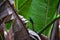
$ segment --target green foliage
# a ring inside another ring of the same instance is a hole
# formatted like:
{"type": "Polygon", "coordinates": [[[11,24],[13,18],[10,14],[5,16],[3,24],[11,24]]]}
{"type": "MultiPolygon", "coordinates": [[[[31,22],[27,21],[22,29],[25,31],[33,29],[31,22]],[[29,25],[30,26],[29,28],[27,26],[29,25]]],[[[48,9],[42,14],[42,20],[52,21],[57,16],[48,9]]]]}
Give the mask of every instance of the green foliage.
{"type": "MultiPolygon", "coordinates": [[[[54,20],[55,14],[57,10],[58,1],[60,0],[15,0],[16,8],[17,9],[19,14],[24,16],[25,18],[29,20],[30,16],[34,22],[34,30],[39,33],[43,28],[53,20],[54,20]]],[[[48,35],[51,29],[51,27],[50,27],[43,33],[46,35],[48,35]]],[[[31,28],[32,28],[32,26],[30,22],[28,22],[28,27],[31,28]]]]}
{"type": "Polygon", "coordinates": [[[2,40],[2,37],[0,33],[0,40],[2,40]]]}
{"type": "Polygon", "coordinates": [[[9,30],[10,29],[13,22],[13,20],[12,20],[7,23],[6,24],[6,29],[9,30]]]}

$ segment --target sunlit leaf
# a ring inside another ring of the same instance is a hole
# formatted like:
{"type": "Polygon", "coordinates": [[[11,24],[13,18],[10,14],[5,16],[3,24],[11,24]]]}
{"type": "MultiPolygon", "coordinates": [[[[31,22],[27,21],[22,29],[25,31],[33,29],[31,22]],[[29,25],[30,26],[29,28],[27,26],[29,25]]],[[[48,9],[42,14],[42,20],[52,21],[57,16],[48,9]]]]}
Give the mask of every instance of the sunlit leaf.
{"type": "MultiPolygon", "coordinates": [[[[34,22],[34,28],[36,32],[40,32],[44,27],[54,19],[54,16],[57,10],[58,1],[60,0],[16,0],[17,3],[16,4],[17,6],[16,7],[19,12],[19,14],[24,16],[25,18],[29,19],[31,17],[34,22]]],[[[47,32],[45,32],[46,36],[49,32],[51,27],[49,27],[47,31],[46,29],[47,32]]],[[[32,28],[30,21],[28,24],[29,28],[32,28]]]]}

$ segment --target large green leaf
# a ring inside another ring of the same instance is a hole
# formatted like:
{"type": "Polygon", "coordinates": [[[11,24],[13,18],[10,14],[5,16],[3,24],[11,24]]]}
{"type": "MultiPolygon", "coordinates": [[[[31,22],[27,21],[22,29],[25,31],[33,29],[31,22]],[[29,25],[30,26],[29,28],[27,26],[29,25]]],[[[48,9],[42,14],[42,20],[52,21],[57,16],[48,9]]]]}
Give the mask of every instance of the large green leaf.
{"type": "Polygon", "coordinates": [[[22,15],[26,18],[28,18],[29,14],[28,12],[30,9],[31,4],[32,0],[15,0],[16,9],[18,10],[20,15],[22,15]]]}
{"type": "MultiPolygon", "coordinates": [[[[16,4],[16,7],[18,11],[19,9],[19,14],[24,16],[25,18],[29,19],[31,17],[34,22],[34,28],[36,32],[40,32],[44,27],[54,19],[54,16],[56,12],[58,3],[59,0],[15,0],[16,4]]],[[[48,34],[51,28],[50,26],[46,31],[45,34],[46,32],[46,36],[48,31],[48,34]]],[[[29,28],[32,28],[30,21],[28,24],[29,28]]]]}

